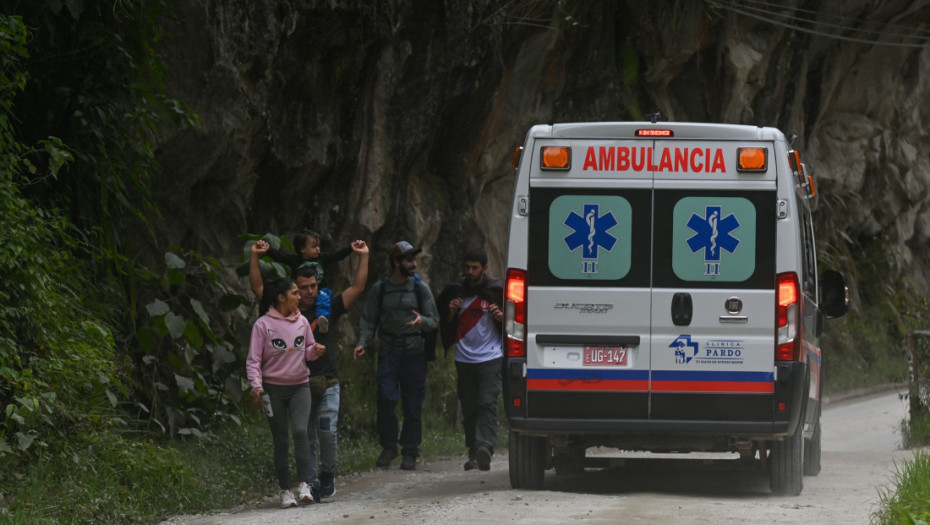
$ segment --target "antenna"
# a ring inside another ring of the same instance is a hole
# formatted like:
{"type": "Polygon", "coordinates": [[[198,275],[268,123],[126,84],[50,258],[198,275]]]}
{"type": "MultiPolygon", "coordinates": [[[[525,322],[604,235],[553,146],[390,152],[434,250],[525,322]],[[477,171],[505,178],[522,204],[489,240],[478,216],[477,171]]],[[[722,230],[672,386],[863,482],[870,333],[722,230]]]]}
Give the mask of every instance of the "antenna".
{"type": "Polygon", "coordinates": [[[657,112],[653,113],[648,116],[649,120],[654,124],[661,120],[661,112],[657,111],[657,112]]]}
{"type": "Polygon", "coordinates": [[[798,136],[795,134],[790,134],[787,138],[788,145],[793,147],[794,142],[797,140],[798,136]]]}

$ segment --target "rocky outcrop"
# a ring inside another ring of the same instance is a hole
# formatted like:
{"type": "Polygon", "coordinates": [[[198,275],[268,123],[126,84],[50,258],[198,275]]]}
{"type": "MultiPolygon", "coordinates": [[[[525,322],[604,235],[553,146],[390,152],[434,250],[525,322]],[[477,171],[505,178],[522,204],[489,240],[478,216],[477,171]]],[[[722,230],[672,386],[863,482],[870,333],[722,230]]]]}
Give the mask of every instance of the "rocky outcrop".
{"type": "Polygon", "coordinates": [[[930,291],[926,266],[930,219],[928,190],[930,138],[924,126],[930,83],[925,35],[930,9],[926,1],[883,2],[824,0],[782,3],[683,0],[666,2],[437,0],[385,1],[292,0],[286,3],[243,0],[175,0],[176,16],[166,24],[172,36],[164,42],[171,94],[188,102],[202,119],[199,128],[165,132],[158,157],[164,169],[155,189],[165,217],[163,237],[234,262],[239,258],[242,232],[287,234],[305,226],[323,232],[331,248],[358,237],[369,240],[374,250],[372,279],[387,269],[386,248],[401,237],[425,246],[420,271],[441,283],[456,275],[462,250],[481,243],[490,251],[493,273],[502,274],[513,178],[510,159],[528,127],[539,122],[637,119],[658,110],[671,120],[741,123],[776,126],[795,135],[818,184],[817,225],[825,262],[860,275],[861,249],[882,260],[895,277],[911,278],[923,292],[930,291]]]}

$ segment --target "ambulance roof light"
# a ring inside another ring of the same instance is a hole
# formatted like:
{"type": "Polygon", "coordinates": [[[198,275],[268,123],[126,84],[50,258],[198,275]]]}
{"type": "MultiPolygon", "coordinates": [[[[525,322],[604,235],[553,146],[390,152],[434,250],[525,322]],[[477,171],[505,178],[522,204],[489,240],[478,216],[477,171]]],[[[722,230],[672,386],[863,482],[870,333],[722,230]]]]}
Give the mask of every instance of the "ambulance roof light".
{"type": "Polygon", "coordinates": [[[674,137],[674,132],[670,129],[637,129],[635,133],[637,137],[674,137]]]}

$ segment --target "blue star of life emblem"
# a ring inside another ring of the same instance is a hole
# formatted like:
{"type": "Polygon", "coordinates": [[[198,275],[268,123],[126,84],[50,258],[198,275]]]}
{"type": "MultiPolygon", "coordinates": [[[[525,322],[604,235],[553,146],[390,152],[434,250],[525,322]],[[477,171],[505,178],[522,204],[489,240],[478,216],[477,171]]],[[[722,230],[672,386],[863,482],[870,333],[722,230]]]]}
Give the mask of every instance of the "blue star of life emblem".
{"type": "Polygon", "coordinates": [[[681,335],[675,339],[669,347],[675,349],[675,360],[676,364],[685,364],[691,361],[697,353],[699,349],[699,346],[697,342],[693,342],[690,335],[681,335]]]}
{"type": "Polygon", "coordinates": [[[578,248],[582,247],[582,255],[584,259],[596,259],[598,255],[598,249],[602,248],[610,252],[618,239],[608,231],[619,223],[611,212],[599,216],[599,204],[584,204],[583,209],[583,217],[572,211],[563,223],[575,231],[564,238],[569,251],[574,251],[578,248]]]}
{"type": "Polygon", "coordinates": [[[696,233],[686,241],[693,254],[704,249],[704,261],[720,261],[721,249],[725,250],[732,254],[740,243],[739,239],[730,234],[741,225],[738,220],[732,213],[723,218],[721,206],[706,206],[705,217],[692,214],[686,226],[696,233]]]}

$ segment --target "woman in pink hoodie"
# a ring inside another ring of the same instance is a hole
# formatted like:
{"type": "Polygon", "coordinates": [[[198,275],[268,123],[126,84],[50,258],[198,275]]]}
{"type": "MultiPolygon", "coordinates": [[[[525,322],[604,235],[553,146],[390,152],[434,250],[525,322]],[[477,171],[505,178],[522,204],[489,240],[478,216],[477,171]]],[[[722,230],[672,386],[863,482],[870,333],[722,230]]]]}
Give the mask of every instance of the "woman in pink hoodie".
{"type": "Polygon", "coordinates": [[[297,500],[306,503],[314,502],[309,485],[311,473],[310,448],[307,427],[311,406],[311,396],[309,386],[309,370],[304,361],[315,360],[325,352],[325,346],[316,343],[309,323],[298,309],[299,294],[297,285],[291,279],[279,279],[265,284],[262,304],[270,304],[268,311],[253,324],[250,348],[246,363],[247,375],[252,387],[252,395],[256,404],[262,404],[264,396],[270,403],[270,411],[266,408],[273,440],[274,464],[281,491],[282,507],[297,506],[297,500]],[[299,486],[296,500],[290,489],[290,472],[288,463],[288,430],[293,436],[299,486]]]}

